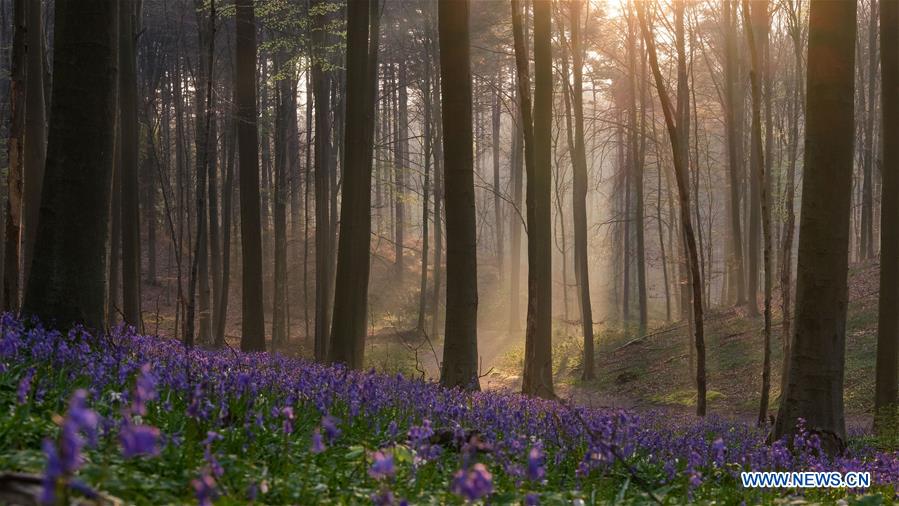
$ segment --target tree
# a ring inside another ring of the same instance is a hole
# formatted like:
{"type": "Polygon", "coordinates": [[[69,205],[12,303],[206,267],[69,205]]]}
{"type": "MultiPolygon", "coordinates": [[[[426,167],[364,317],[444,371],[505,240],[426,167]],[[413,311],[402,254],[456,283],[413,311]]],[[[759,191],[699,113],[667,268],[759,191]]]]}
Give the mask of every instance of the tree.
{"type": "Polygon", "coordinates": [[[688,183],[689,177],[686,156],[686,150],[677,148],[681,145],[681,133],[675,115],[659,65],[653,33],[647,22],[644,3],[637,2],[637,12],[643,37],[649,56],[649,60],[663,112],[673,155],[681,224],[686,249],[692,295],[694,343],[696,358],[697,415],[702,416],[706,415],[706,385],[703,307],[702,272],[699,265],[697,246],[691,216],[690,193],[688,183]]]}
{"type": "Polygon", "coordinates": [[[312,84],[315,112],[315,172],[314,176],[315,196],[315,296],[314,355],[317,360],[323,361],[328,357],[329,334],[331,318],[331,253],[333,248],[331,242],[331,219],[329,197],[331,193],[330,161],[331,155],[331,123],[330,119],[331,99],[331,75],[326,69],[326,49],[328,22],[331,17],[325,0],[314,0],[312,5],[315,10],[312,37],[312,84]]]}
{"type": "MultiPolygon", "coordinates": [[[[581,0],[570,0],[571,48],[573,69],[572,98],[574,112],[573,181],[574,196],[572,200],[574,217],[575,269],[580,304],[584,346],[583,379],[590,380],[595,377],[592,311],[589,282],[586,198],[587,194],[587,166],[584,139],[583,90],[583,50],[581,46],[580,23],[581,0]]],[[[645,310],[641,310],[641,325],[645,325],[645,310]]]]}
{"type": "Polygon", "coordinates": [[[122,0],[119,5],[119,126],[118,131],[120,136],[119,163],[117,175],[120,179],[121,191],[120,210],[121,214],[122,266],[122,306],[124,322],[139,328],[141,323],[140,302],[140,242],[138,141],[136,47],[135,49],[137,9],[135,0],[122,0]]]}
{"type": "Polygon", "coordinates": [[[8,130],[7,151],[8,166],[7,171],[7,201],[5,221],[5,238],[3,280],[3,309],[14,311],[19,308],[20,246],[23,194],[23,180],[26,94],[26,38],[27,2],[23,0],[16,0],[14,7],[14,22],[15,26],[13,38],[9,94],[10,104],[10,117],[8,130]]]}
{"type": "Polygon", "coordinates": [[[479,390],[477,338],[477,317],[478,301],[477,278],[477,240],[473,167],[472,100],[469,36],[469,0],[438,0],[438,23],[442,111],[453,111],[442,115],[444,150],[444,190],[447,250],[446,263],[446,318],[441,383],[447,387],[459,387],[471,390],[479,390]]]}
{"type": "Polygon", "coordinates": [[[262,261],[262,247],[259,188],[258,131],[256,104],[256,30],[253,0],[236,0],[236,64],[235,81],[237,108],[237,134],[238,140],[240,213],[242,263],[242,324],[241,347],[242,351],[262,351],[265,347],[265,335],[263,310],[262,261]]]}
{"type": "Polygon", "coordinates": [[[44,69],[45,57],[42,1],[27,2],[27,47],[26,51],[27,65],[27,83],[25,111],[25,143],[23,185],[22,235],[21,254],[22,259],[23,283],[27,284],[35,241],[46,157],[46,114],[44,69]]]}
{"type": "Polygon", "coordinates": [[[767,52],[767,34],[757,34],[756,30],[767,30],[768,18],[768,6],[766,0],[754,2],[751,12],[748,0],[743,0],[742,5],[748,45],[750,50],[751,60],[750,83],[752,99],[752,134],[754,141],[752,147],[754,151],[752,158],[754,165],[752,172],[760,191],[760,201],[763,242],[764,288],[764,338],[762,384],[759,412],[757,421],[760,426],[767,423],[770,388],[771,362],[771,308],[772,286],[771,235],[768,188],[766,182],[765,157],[761,141],[761,107],[762,95],[760,74],[764,73],[767,80],[767,63],[762,67],[761,58],[766,56],[759,55],[760,50],[767,52]],[[757,42],[756,35],[761,35],[763,41],[757,42]]]}
{"type": "Polygon", "coordinates": [[[806,83],[807,103],[802,201],[797,271],[795,328],[790,349],[788,375],[774,429],[774,438],[794,435],[800,418],[804,419],[808,429],[819,435],[824,449],[831,454],[844,448],[846,435],[843,398],[850,206],[850,191],[853,166],[856,2],[811,2],[806,83]]]}
{"type": "Polygon", "coordinates": [[[528,240],[529,292],[524,368],[522,383],[522,393],[549,398],[554,397],[552,370],[552,261],[551,252],[552,230],[551,224],[552,108],[553,80],[552,74],[551,25],[551,0],[536,0],[533,5],[534,31],[534,57],[535,79],[532,144],[533,156],[532,170],[527,173],[528,240]]]}
{"type": "Polygon", "coordinates": [[[743,119],[742,106],[743,102],[739,82],[739,65],[736,39],[737,35],[737,18],[733,4],[730,0],[722,2],[723,34],[725,42],[724,70],[725,108],[725,119],[728,160],[730,246],[727,263],[728,277],[728,290],[731,295],[727,300],[740,306],[746,302],[746,281],[743,251],[744,250],[740,204],[740,187],[743,176],[743,136],[742,131],[743,119]]]}
{"type": "Polygon", "coordinates": [[[882,96],[883,167],[882,172],[883,181],[881,211],[881,246],[880,287],[875,384],[875,428],[896,429],[895,423],[899,369],[897,362],[899,358],[899,2],[892,0],[880,0],[881,64],[882,96]]]}
{"type": "Polygon", "coordinates": [[[353,120],[346,123],[343,171],[343,193],[341,203],[341,219],[336,276],[333,325],[331,331],[332,340],[329,351],[329,362],[342,362],[353,369],[362,369],[368,309],[367,305],[370,265],[372,148],[374,127],[374,106],[377,83],[379,28],[378,0],[348,2],[347,11],[347,46],[346,67],[347,71],[346,116],[353,120]]]}
{"type": "Polygon", "coordinates": [[[110,184],[112,171],[116,98],[116,62],[118,1],[102,0],[86,3],[75,0],[58,0],[55,5],[54,59],[47,155],[33,262],[25,294],[23,313],[66,327],[79,322],[95,330],[104,327],[106,275],[106,241],[108,237],[110,184]]]}

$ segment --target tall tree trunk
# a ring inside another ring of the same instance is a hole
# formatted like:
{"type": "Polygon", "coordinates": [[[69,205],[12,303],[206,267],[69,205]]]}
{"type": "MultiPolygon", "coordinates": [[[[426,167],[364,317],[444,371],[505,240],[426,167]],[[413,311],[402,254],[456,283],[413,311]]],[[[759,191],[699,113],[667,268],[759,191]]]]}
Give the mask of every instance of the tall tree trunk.
{"type": "Polygon", "coordinates": [[[861,222],[860,253],[861,259],[865,260],[874,256],[874,215],[873,210],[874,160],[876,159],[875,126],[877,114],[876,99],[877,52],[877,0],[870,0],[868,33],[867,92],[868,111],[864,111],[864,135],[861,222]]]}
{"type": "MultiPolygon", "coordinates": [[[[523,148],[524,143],[522,121],[522,115],[519,111],[515,123],[510,158],[512,186],[512,201],[515,213],[510,213],[510,238],[511,256],[509,314],[509,331],[516,331],[520,329],[520,296],[521,242],[522,220],[521,210],[523,202],[523,181],[524,163],[523,148]]],[[[517,92],[516,93],[516,101],[518,101],[517,92]]]]}
{"type": "Polygon", "coordinates": [[[724,77],[725,99],[725,120],[727,139],[729,193],[729,222],[730,242],[727,266],[729,291],[734,293],[727,299],[740,306],[746,302],[746,293],[743,249],[744,251],[740,199],[740,188],[743,176],[742,124],[743,120],[742,108],[743,98],[739,92],[739,65],[737,43],[737,18],[731,1],[727,0],[722,2],[725,48],[724,77]]]}
{"type": "Polygon", "coordinates": [[[46,166],[32,268],[25,294],[23,312],[64,327],[81,322],[89,328],[100,329],[104,324],[109,202],[112,169],[116,102],[116,62],[118,2],[114,0],[97,1],[87,5],[75,0],[56,0],[55,19],[53,81],[46,166]]]}
{"type": "Polygon", "coordinates": [[[453,112],[442,116],[444,144],[445,189],[447,248],[446,320],[441,384],[447,387],[459,387],[470,390],[479,390],[477,332],[478,291],[477,286],[477,239],[472,146],[472,93],[469,39],[469,0],[438,0],[438,19],[442,110],[453,112]]]}
{"type": "Polygon", "coordinates": [[[45,57],[42,2],[31,0],[28,4],[27,37],[27,85],[25,111],[27,117],[25,121],[25,141],[23,190],[24,208],[21,216],[22,222],[22,255],[23,285],[27,285],[35,239],[39,212],[46,154],[46,112],[44,70],[45,57]]]}
{"type": "Polygon", "coordinates": [[[258,131],[256,108],[256,26],[252,0],[236,0],[236,70],[235,81],[237,104],[237,129],[239,158],[241,242],[242,258],[242,316],[241,349],[245,351],[261,351],[265,349],[265,335],[263,311],[262,264],[262,243],[259,188],[258,131]]]}
{"type": "Polygon", "coordinates": [[[766,182],[766,163],[761,141],[762,120],[761,111],[762,92],[761,87],[761,79],[767,80],[767,53],[768,5],[767,0],[755,1],[750,12],[749,0],[743,0],[742,4],[745,28],[751,59],[750,81],[752,100],[752,133],[757,142],[753,143],[755,166],[752,171],[760,191],[760,201],[763,242],[764,290],[764,334],[762,383],[759,409],[757,422],[761,427],[767,423],[770,391],[771,361],[771,303],[772,291],[771,230],[768,196],[768,186],[766,182]]]}
{"type": "Polygon", "coordinates": [[[222,255],[220,288],[215,304],[215,310],[213,336],[213,344],[216,349],[224,348],[225,342],[225,335],[229,297],[231,261],[231,245],[234,185],[234,168],[235,160],[237,119],[233,118],[230,123],[225,141],[226,153],[222,190],[222,255]]]}
{"type": "Polygon", "coordinates": [[[802,51],[802,18],[801,14],[802,0],[796,0],[795,4],[789,3],[788,27],[793,48],[793,58],[794,62],[789,132],[790,139],[789,156],[784,193],[784,219],[781,248],[781,278],[780,282],[782,303],[782,362],[780,384],[781,394],[785,391],[788,372],[792,317],[792,287],[793,243],[795,228],[795,179],[799,137],[799,118],[804,105],[802,75],[803,56],[802,51]]]}
{"type": "MultiPolygon", "coordinates": [[[[571,29],[573,76],[573,107],[575,116],[573,171],[573,199],[575,266],[580,304],[584,346],[583,369],[583,380],[591,380],[595,378],[592,307],[590,293],[588,251],[587,211],[586,203],[588,180],[584,133],[583,92],[583,50],[581,44],[580,11],[581,1],[573,0],[569,4],[571,29]]],[[[641,313],[641,324],[645,324],[645,305],[641,313]]]]}
{"type": "Polygon", "coordinates": [[[797,273],[795,331],[790,351],[789,377],[781,401],[774,432],[776,438],[794,434],[799,418],[805,419],[806,427],[819,435],[824,449],[833,454],[844,447],[846,438],[843,396],[849,231],[851,180],[852,176],[854,131],[854,78],[856,19],[855,2],[811,2],[810,8],[807,86],[808,93],[803,186],[797,273]]]}
{"type": "Polygon", "coordinates": [[[288,128],[291,87],[288,81],[284,76],[287,57],[283,52],[277,52],[274,57],[276,75],[283,76],[276,81],[276,107],[274,129],[274,150],[275,154],[274,173],[273,212],[274,238],[274,270],[272,282],[273,291],[272,312],[272,346],[276,349],[283,349],[288,339],[288,315],[287,238],[288,172],[287,161],[288,128]]]}
{"type": "Polygon", "coordinates": [[[552,97],[551,4],[550,0],[534,0],[534,41],[535,85],[532,141],[531,145],[533,161],[527,179],[529,262],[529,299],[522,392],[526,394],[549,398],[555,397],[552,374],[552,242],[551,217],[552,97]]]}
{"type": "Polygon", "coordinates": [[[367,314],[367,301],[370,269],[372,148],[374,125],[374,107],[377,79],[379,36],[379,0],[348,2],[347,13],[347,47],[346,66],[347,70],[346,115],[353,120],[346,123],[343,171],[343,193],[341,203],[341,220],[336,277],[333,327],[331,331],[332,341],[329,352],[329,361],[343,363],[354,369],[363,369],[367,314]]]}
{"type": "Polygon", "coordinates": [[[394,194],[395,216],[395,265],[398,278],[401,282],[404,272],[405,231],[406,191],[406,166],[408,162],[408,140],[406,74],[405,65],[398,65],[399,70],[393,74],[397,77],[395,83],[396,87],[394,133],[394,153],[395,185],[394,194]]]}
{"type": "Polygon", "coordinates": [[[27,0],[16,0],[14,6],[14,29],[11,66],[10,89],[10,114],[9,133],[7,141],[7,201],[5,221],[5,238],[3,284],[3,309],[10,311],[17,311],[19,307],[20,255],[20,239],[22,220],[25,122],[26,104],[26,40],[27,0]]]}
{"type": "Polygon", "coordinates": [[[138,161],[139,151],[137,107],[137,83],[136,64],[137,54],[135,46],[137,10],[135,0],[121,0],[119,4],[119,112],[120,160],[118,174],[121,186],[122,291],[123,320],[125,324],[141,328],[140,291],[140,277],[141,258],[140,243],[139,168],[138,161]]]}
{"type": "Polygon", "coordinates": [[[422,199],[422,245],[420,271],[419,307],[417,327],[417,331],[422,335],[425,331],[427,303],[428,267],[430,242],[429,235],[429,210],[430,202],[429,198],[430,186],[431,159],[433,151],[432,105],[431,74],[432,67],[428,53],[425,58],[424,67],[424,79],[421,91],[423,112],[423,162],[422,199]]]}
{"type": "MultiPolygon", "coordinates": [[[[676,123],[675,112],[669,98],[659,66],[653,34],[647,23],[644,3],[637,3],[637,10],[644,42],[648,51],[650,64],[663,111],[671,145],[673,150],[674,166],[680,206],[680,216],[686,252],[692,295],[694,341],[696,356],[697,414],[703,417],[706,413],[706,384],[702,276],[699,264],[697,246],[690,214],[689,176],[685,149],[678,148],[682,145],[680,128],[685,125],[676,123]]],[[[679,95],[684,83],[684,73],[679,71],[678,87],[679,95]]],[[[679,51],[679,64],[683,62],[682,47],[679,51]]],[[[675,8],[683,9],[682,0],[679,0],[680,6],[675,8]]]]}
{"type": "MultiPolygon", "coordinates": [[[[325,68],[325,50],[326,32],[330,16],[319,14],[314,19],[312,80],[315,108],[315,231],[315,324],[314,355],[316,360],[323,361],[328,357],[329,333],[331,322],[331,265],[330,256],[332,252],[330,200],[331,189],[330,164],[331,153],[330,88],[331,75],[325,68]]],[[[323,5],[326,0],[314,0],[313,5],[323,5]]]]}
{"type": "Polygon", "coordinates": [[[892,0],[880,0],[880,15],[881,49],[880,53],[882,84],[881,104],[882,108],[883,158],[882,178],[880,291],[876,367],[875,400],[875,429],[896,431],[897,385],[899,381],[899,368],[896,361],[899,356],[899,2],[892,0]]]}
{"type": "Polygon", "coordinates": [[[497,82],[491,113],[492,124],[491,141],[493,169],[493,203],[495,235],[495,249],[498,277],[501,283],[505,276],[504,261],[504,225],[501,193],[500,170],[500,149],[501,105],[500,90],[497,82]]]}
{"type": "MultiPolygon", "coordinates": [[[[207,208],[209,159],[214,156],[214,145],[211,141],[213,74],[215,26],[215,4],[212,0],[209,23],[204,29],[202,21],[198,18],[200,55],[199,59],[200,63],[195,85],[196,91],[195,147],[196,151],[196,235],[193,258],[191,265],[185,323],[184,344],[189,347],[194,345],[194,328],[195,310],[199,310],[198,339],[200,343],[209,344],[211,330],[208,255],[208,219],[207,208]]],[[[198,4],[198,13],[202,10],[198,4]]]]}

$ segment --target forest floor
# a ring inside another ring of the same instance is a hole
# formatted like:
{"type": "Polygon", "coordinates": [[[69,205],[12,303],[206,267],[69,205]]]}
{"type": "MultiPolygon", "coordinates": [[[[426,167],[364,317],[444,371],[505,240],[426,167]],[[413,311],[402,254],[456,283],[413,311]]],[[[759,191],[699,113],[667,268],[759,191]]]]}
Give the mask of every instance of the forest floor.
{"type": "MultiPolygon", "coordinates": [[[[646,336],[625,333],[622,329],[598,328],[596,363],[597,379],[590,381],[581,380],[581,347],[573,327],[566,333],[558,329],[554,342],[555,381],[559,395],[590,405],[631,408],[636,410],[669,409],[680,412],[693,412],[696,400],[693,371],[692,336],[684,323],[671,323],[652,328],[646,336]]],[[[757,416],[760,397],[764,341],[762,316],[750,317],[742,307],[723,310],[712,310],[706,315],[705,326],[709,411],[728,416],[753,419],[757,416]]],[[[850,423],[863,424],[868,421],[873,405],[879,278],[879,266],[875,261],[852,266],[850,274],[850,299],[847,322],[845,401],[850,423]]],[[[779,381],[782,358],[782,316],[780,299],[778,295],[773,302],[771,347],[772,357],[772,387],[769,411],[775,412],[780,393],[779,381]]],[[[522,347],[505,354],[497,362],[486,388],[518,388],[522,347]]]]}
{"type": "MultiPolygon", "coordinates": [[[[582,336],[576,322],[556,322],[553,339],[555,387],[559,396],[588,406],[625,408],[641,411],[659,409],[691,414],[696,403],[693,373],[692,336],[684,322],[651,321],[648,335],[638,336],[635,326],[626,331],[620,325],[596,324],[596,380],[582,381],[582,336]]],[[[402,282],[397,282],[391,259],[378,257],[372,267],[372,284],[379,287],[370,294],[371,331],[366,346],[366,368],[436,381],[443,350],[442,339],[416,330],[418,273],[414,262],[408,262],[402,282]]],[[[754,421],[758,410],[763,352],[763,317],[749,315],[744,307],[708,310],[705,321],[709,412],[754,421]]],[[[875,261],[851,265],[847,339],[845,390],[846,409],[851,423],[866,424],[872,408],[876,342],[879,263],[875,261]]],[[[501,302],[488,290],[483,290],[478,340],[483,390],[517,391],[520,387],[525,330],[511,331],[504,329],[508,320],[501,302]]],[[[145,333],[173,336],[174,318],[173,301],[177,299],[171,283],[161,283],[143,290],[145,333]]],[[[772,317],[772,385],[770,410],[777,409],[782,354],[782,315],[779,291],[775,290],[772,317]]],[[[240,310],[239,293],[232,295],[226,333],[230,346],[239,347],[240,310]]],[[[310,342],[297,337],[288,343],[287,355],[311,356],[310,342]]],[[[291,315],[291,335],[301,336],[307,333],[302,314],[291,315]]],[[[487,268],[480,281],[483,286],[494,282],[487,268]]]]}

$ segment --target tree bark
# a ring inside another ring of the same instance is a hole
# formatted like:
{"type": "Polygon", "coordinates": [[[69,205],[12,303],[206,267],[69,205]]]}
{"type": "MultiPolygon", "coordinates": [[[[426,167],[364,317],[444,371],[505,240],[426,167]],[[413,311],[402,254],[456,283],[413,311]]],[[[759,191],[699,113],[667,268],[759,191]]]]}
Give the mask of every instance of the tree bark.
{"type": "Polygon", "coordinates": [[[26,72],[27,0],[16,0],[14,6],[14,31],[11,64],[10,89],[10,119],[7,143],[7,201],[5,221],[5,235],[3,289],[3,309],[16,312],[20,306],[19,286],[20,276],[20,240],[22,221],[25,123],[26,91],[26,72]]]}
{"type": "MultiPolygon", "coordinates": [[[[315,108],[315,173],[314,177],[315,195],[315,319],[314,355],[316,360],[323,361],[328,357],[329,335],[331,323],[331,265],[330,256],[332,252],[330,200],[331,189],[330,164],[331,153],[330,88],[331,75],[325,68],[325,56],[326,32],[330,16],[319,14],[314,19],[312,80],[315,108]]],[[[314,0],[314,5],[322,5],[326,0],[314,0]]]]}
{"type": "Polygon", "coordinates": [[[119,7],[119,120],[120,152],[118,176],[121,182],[121,199],[120,203],[122,252],[122,306],[124,323],[141,329],[140,290],[141,275],[139,184],[139,168],[138,159],[139,151],[137,107],[136,38],[135,20],[138,14],[134,0],[120,0],[119,7]]]}
{"type": "Polygon", "coordinates": [[[850,203],[854,133],[854,76],[856,21],[856,6],[854,2],[811,2],[810,8],[807,86],[807,111],[803,186],[797,273],[795,328],[789,358],[789,374],[775,425],[774,438],[795,435],[799,418],[804,419],[807,428],[820,435],[823,449],[832,454],[843,449],[846,437],[843,395],[848,258],[850,203]]]}
{"type": "Polygon", "coordinates": [[[236,71],[235,80],[238,120],[237,128],[239,159],[241,241],[242,259],[242,316],[241,349],[245,351],[261,351],[265,349],[265,335],[263,311],[262,262],[262,241],[260,213],[258,145],[258,129],[256,109],[256,30],[253,0],[236,0],[236,71]]]}
{"type": "Polygon", "coordinates": [[[44,68],[45,57],[42,2],[31,0],[28,4],[27,37],[27,85],[25,111],[27,117],[25,121],[25,144],[23,190],[24,208],[21,216],[22,222],[22,255],[23,285],[27,285],[36,234],[46,155],[46,114],[44,68]]]}
{"type": "Polygon", "coordinates": [[[72,0],[56,0],[55,19],[53,81],[46,167],[31,274],[26,291],[23,312],[64,328],[82,322],[87,328],[100,329],[104,326],[106,274],[106,243],[108,236],[110,186],[113,162],[113,138],[116,103],[116,56],[118,17],[118,1],[104,0],[88,3],[72,0]]]}
{"type": "Polygon", "coordinates": [[[535,82],[532,145],[533,164],[527,178],[529,266],[529,299],[524,368],[522,383],[522,393],[548,398],[555,397],[552,374],[552,257],[551,244],[552,238],[551,221],[552,95],[553,86],[551,36],[551,2],[547,0],[534,0],[534,48],[535,82]]]}
{"type": "Polygon", "coordinates": [[[899,381],[899,368],[896,363],[899,358],[899,3],[895,0],[880,0],[880,15],[881,49],[880,53],[882,84],[881,104],[882,108],[883,160],[882,178],[880,290],[875,383],[875,429],[896,431],[897,385],[899,381]]]}
{"type": "Polygon", "coordinates": [[[348,2],[347,13],[347,64],[346,117],[352,120],[346,122],[343,171],[343,193],[341,203],[341,221],[336,276],[333,326],[331,331],[332,341],[329,352],[329,361],[343,363],[354,369],[361,370],[363,366],[367,316],[367,302],[370,268],[372,141],[373,143],[375,93],[377,81],[379,29],[378,0],[348,2]]]}
{"type": "Polygon", "coordinates": [[[479,390],[477,333],[478,290],[477,285],[477,239],[472,146],[472,93],[469,39],[469,0],[438,0],[438,19],[442,110],[450,112],[442,115],[444,145],[444,196],[446,207],[447,258],[446,319],[441,384],[447,387],[458,387],[470,390],[479,390]]]}

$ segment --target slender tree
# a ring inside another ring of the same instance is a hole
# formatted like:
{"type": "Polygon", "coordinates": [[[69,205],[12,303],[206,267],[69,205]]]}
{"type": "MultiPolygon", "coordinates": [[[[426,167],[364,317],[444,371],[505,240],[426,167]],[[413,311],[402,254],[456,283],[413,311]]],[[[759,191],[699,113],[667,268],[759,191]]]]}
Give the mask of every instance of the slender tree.
{"type": "MultiPolygon", "coordinates": [[[[575,268],[580,305],[584,344],[583,369],[583,379],[588,380],[595,378],[592,311],[589,281],[587,214],[586,202],[588,181],[585,142],[583,102],[583,50],[581,43],[580,0],[572,0],[569,5],[570,11],[572,62],[573,66],[572,98],[574,113],[573,197],[572,201],[574,218],[575,268]]],[[[641,310],[641,324],[645,324],[644,318],[645,312],[641,310]]]]}
{"type": "Polygon", "coordinates": [[[121,193],[120,210],[121,214],[122,266],[122,313],[125,324],[140,328],[141,321],[140,306],[140,265],[139,174],[138,156],[139,152],[137,107],[136,36],[137,3],[133,0],[121,0],[119,4],[119,115],[119,168],[117,174],[120,179],[121,193]]]}
{"type": "Polygon", "coordinates": [[[751,60],[750,82],[752,99],[752,120],[753,138],[760,140],[753,143],[753,159],[756,165],[753,169],[753,177],[759,179],[761,217],[762,223],[764,280],[764,335],[762,385],[759,411],[757,420],[759,425],[767,424],[770,389],[771,363],[771,311],[772,281],[771,240],[768,186],[765,182],[766,176],[765,154],[762,149],[761,136],[762,124],[761,107],[762,95],[760,74],[764,73],[761,60],[764,56],[759,54],[760,50],[765,51],[767,45],[756,40],[757,30],[766,30],[768,21],[767,0],[753,2],[751,11],[749,0],[743,0],[742,5],[748,45],[750,50],[751,60]]]}
{"type": "Polygon", "coordinates": [[[674,168],[678,196],[681,224],[686,250],[692,296],[694,342],[696,359],[697,415],[702,416],[706,415],[706,383],[703,308],[702,272],[700,268],[696,240],[691,215],[690,193],[688,183],[689,177],[685,150],[678,149],[681,133],[675,115],[659,65],[653,33],[646,20],[645,3],[636,2],[637,11],[644,42],[648,52],[650,65],[663,111],[669,138],[673,150],[674,168]]]}

